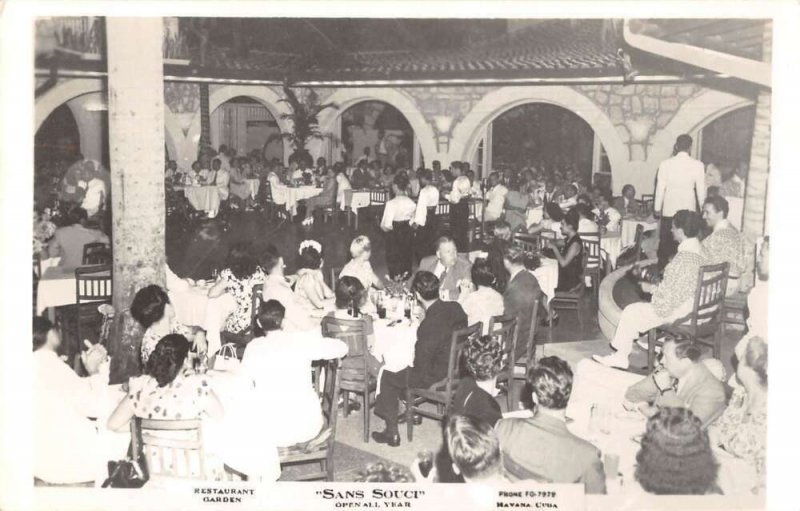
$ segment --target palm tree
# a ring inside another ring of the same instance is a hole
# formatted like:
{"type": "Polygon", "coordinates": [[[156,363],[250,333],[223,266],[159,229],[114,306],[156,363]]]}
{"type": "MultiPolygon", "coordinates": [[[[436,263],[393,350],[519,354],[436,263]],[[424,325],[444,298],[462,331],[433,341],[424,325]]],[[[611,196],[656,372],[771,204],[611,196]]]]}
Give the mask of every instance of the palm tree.
{"type": "Polygon", "coordinates": [[[284,85],[283,90],[286,97],[279,101],[289,103],[292,112],[280,115],[282,120],[292,120],[292,132],[272,134],[266,141],[263,150],[274,140],[282,138],[291,142],[294,151],[289,160],[303,158],[310,162],[311,156],[305,145],[312,139],[322,139],[325,135],[319,130],[318,116],[322,111],[330,108],[339,109],[338,105],[332,102],[321,104],[315,91],[311,88],[304,101],[300,101],[295,93],[288,85],[284,85]]]}

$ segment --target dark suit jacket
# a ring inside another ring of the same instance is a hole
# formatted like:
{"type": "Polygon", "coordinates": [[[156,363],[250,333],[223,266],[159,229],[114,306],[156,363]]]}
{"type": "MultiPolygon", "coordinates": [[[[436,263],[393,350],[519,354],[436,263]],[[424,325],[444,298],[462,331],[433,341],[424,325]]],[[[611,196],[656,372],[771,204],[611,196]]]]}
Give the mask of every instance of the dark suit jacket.
{"type": "Polygon", "coordinates": [[[455,302],[445,302],[437,300],[425,311],[425,317],[418,327],[414,363],[409,381],[412,386],[419,388],[425,388],[447,377],[450,348],[453,331],[467,326],[467,317],[460,305],[455,302]]]}
{"type": "Polygon", "coordinates": [[[459,385],[453,396],[453,401],[452,414],[469,416],[484,421],[493,427],[502,417],[502,413],[499,403],[488,393],[479,387],[473,377],[464,377],[459,381],[459,385]]]}
{"type": "Polygon", "coordinates": [[[708,425],[722,413],[726,405],[726,395],[724,385],[707,368],[703,363],[697,362],[683,378],[678,392],[668,391],[661,395],[657,388],[651,374],[632,386],[626,391],[625,399],[634,402],[652,402],[658,406],[682,407],[691,410],[700,420],[703,425],[708,425]]]}
{"type": "Polygon", "coordinates": [[[515,359],[518,359],[525,354],[527,341],[531,327],[531,319],[533,312],[532,305],[535,298],[541,295],[541,291],[538,282],[531,272],[523,270],[513,277],[509,282],[503,295],[504,307],[504,314],[513,316],[517,318],[517,341],[515,359]]]}
{"type": "Polygon", "coordinates": [[[359,168],[355,168],[352,173],[350,179],[351,185],[353,189],[361,189],[367,187],[370,179],[367,173],[363,171],[359,168]]]}
{"type": "MultiPolygon", "coordinates": [[[[471,280],[471,270],[472,264],[466,255],[459,254],[453,267],[448,269],[443,282],[440,283],[440,288],[450,292],[449,300],[456,300],[460,293],[458,282],[463,279],[471,280]]],[[[425,257],[421,260],[417,271],[427,271],[433,273],[436,268],[438,260],[436,254],[425,257]]]]}
{"type": "Polygon", "coordinates": [[[583,483],[587,494],[602,494],[606,493],[604,469],[599,450],[590,443],[574,435],[567,430],[566,423],[558,419],[538,413],[534,418],[512,418],[500,420],[495,427],[501,446],[505,468],[508,475],[515,480],[531,479],[541,482],[566,483],[583,483]]]}
{"type": "Polygon", "coordinates": [[[616,209],[623,217],[629,214],[634,215],[640,213],[641,206],[639,202],[635,199],[630,200],[627,209],[624,202],[625,199],[622,195],[613,199],[612,207],[616,209]]]}

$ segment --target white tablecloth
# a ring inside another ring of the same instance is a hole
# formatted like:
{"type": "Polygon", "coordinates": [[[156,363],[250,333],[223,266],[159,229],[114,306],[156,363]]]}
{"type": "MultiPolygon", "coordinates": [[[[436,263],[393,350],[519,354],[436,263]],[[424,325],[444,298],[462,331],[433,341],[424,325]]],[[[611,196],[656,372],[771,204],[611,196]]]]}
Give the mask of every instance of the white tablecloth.
{"type": "Polygon", "coordinates": [[[211,299],[207,294],[207,288],[188,286],[177,290],[169,290],[168,294],[175,310],[177,320],[181,323],[188,326],[197,326],[203,328],[206,332],[209,354],[215,353],[221,346],[220,332],[224,329],[224,325],[227,318],[236,308],[236,302],[232,295],[225,293],[219,297],[211,299]]]}
{"type": "Polygon", "coordinates": [[[635,240],[636,226],[642,224],[645,232],[658,229],[659,225],[659,221],[649,218],[644,220],[630,219],[623,219],[621,222],[621,247],[626,247],[632,245],[635,240]]]}
{"type": "Polygon", "coordinates": [[[529,208],[527,211],[526,227],[529,227],[533,225],[541,222],[543,218],[543,207],[541,206],[539,207],[529,208]]]}
{"type": "Polygon", "coordinates": [[[76,289],[75,268],[67,268],[56,266],[52,266],[43,271],[43,276],[39,281],[37,287],[37,301],[36,305],[37,315],[41,315],[45,309],[74,304],[76,303],[76,289]]]}
{"type": "Polygon", "coordinates": [[[389,327],[389,322],[395,320],[383,319],[374,320],[374,337],[375,341],[372,352],[376,359],[383,362],[383,369],[397,372],[407,367],[413,366],[418,324],[411,324],[406,320],[401,324],[389,327]]]}
{"type": "Polygon", "coordinates": [[[536,278],[542,291],[545,295],[547,300],[546,305],[554,295],[555,289],[558,283],[558,273],[559,269],[557,260],[548,258],[542,257],[540,267],[536,269],[532,272],[536,278]]]}
{"type": "Polygon", "coordinates": [[[297,205],[298,201],[318,195],[322,192],[322,188],[311,186],[290,187],[283,185],[278,185],[272,189],[273,200],[278,204],[285,204],[286,209],[292,214],[296,214],[297,205]]]}
{"type": "Polygon", "coordinates": [[[190,186],[183,188],[184,195],[196,211],[216,211],[219,209],[220,201],[218,189],[216,186],[190,186]]]}
{"type": "Polygon", "coordinates": [[[610,262],[612,269],[616,267],[616,262],[622,248],[621,235],[619,232],[608,232],[603,235],[601,239],[601,249],[610,262]]]}
{"type": "Polygon", "coordinates": [[[359,208],[368,207],[370,204],[370,190],[346,190],[344,193],[344,202],[339,206],[343,211],[346,207],[350,207],[352,211],[357,213],[359,208]]]}

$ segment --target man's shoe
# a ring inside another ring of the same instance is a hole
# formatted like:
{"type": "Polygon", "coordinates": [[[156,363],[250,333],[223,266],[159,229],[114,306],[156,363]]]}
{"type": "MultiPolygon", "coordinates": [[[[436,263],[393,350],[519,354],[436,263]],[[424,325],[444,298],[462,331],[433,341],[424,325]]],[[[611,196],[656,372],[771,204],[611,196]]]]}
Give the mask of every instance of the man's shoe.
{"type": "Polygon", "coordinates": [[[615,353],[610,355],[605,356],[593,355],[592,359],[597,362],[604,366],[626,370],[629,368],[629,361],[627,356],[621,355],[619,353],[615,353]]]}
{"type": "Polygon", "coordinates": [[[396,447],[400,445],[400,436],[396,433],[392,435],[385,431],[382,432],[372,432],[371,435],[372,439],[377,443],[382,444],[386,444],[392,447],[396,447]]]}

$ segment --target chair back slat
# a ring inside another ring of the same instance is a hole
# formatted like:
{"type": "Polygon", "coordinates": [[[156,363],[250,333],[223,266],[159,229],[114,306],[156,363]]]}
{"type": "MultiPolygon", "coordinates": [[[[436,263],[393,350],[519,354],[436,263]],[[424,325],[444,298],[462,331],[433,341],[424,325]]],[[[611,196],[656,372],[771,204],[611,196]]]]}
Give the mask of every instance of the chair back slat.
{"type": "Polygon", "coordinates": [[[584,270],[592,270],[601,268],[603,264],[602,262],[601,249],[601,234],[598,232],[579,232],[578,235],[581,239],[584,252],[584,270]]]}
{"type": "Polygon", "coordinates": [[[450,202],[439,202],[436,206],[436,208],[435,212],[436,216],[449,216],[450,208],[450,202]]]}
{"type": "Polygon", "coordinates": [[[387,194],[386,190],[379,189],[375,190],[370,190],[370,206],[377,205],[383,205],[386,203],[388,194],[387,194]]]}
{"type": "Polygon", "coordinates": [[[341,380],[367,381],[369,373],[368,368],[368,354],[366,328],[366,322],[362,319],[343,319],[327,316],[321,320],[321,331],[323,336],[339,339],[348,345],[348,354],[342,363],[340,368],[341,380]]]}
{"type": "Polygon", "coordinates": [[[102,300],[111,300],[112,296],[112,284],[111,265],[98,265],[94,266],[85,266],[79,267],[75,270],[76,288],[76,303],[79,305],[86,301],[94,302],[102,300]]]}
{"type": "Polygon", "coordinates": [[[699,326],[716,325],[721,319],[727,286],[729,267],[729,263],[725,262],[714,265],[701,266],[698,271],[698,277],[692,311],[686,316],[678,320],[674,324],[688,327],[696,332],[699,326]]]}
{"type": "Polygon", "coordinates": [[[205,455],[202,431],[202,423],[201,419],[179,420],[161,420],[136,418],[132,422],[131,432],[135,450],[139,440],[147,463],[147,467],[151,478],[161,476],[185,479],[206,479],[205,455]]]}
{"type": "Polygon", "coordinates": [[[82,261],[82,265],[104,265],[113,263],[109,248],[105,243],[99,242],[94,243],[88,243],[83,246],[82,261]]]}
{"type": "Polygon", "coordinates": [[[503,315],[501,316],[494,316],[490,318],[488,330],[489,334],[493,337],[498,337],[502,347],[503,357],[501,367],[501,372],[508,372],[509,379],[513,378],[513,371],[514,365],[518,331],[517,318],[509,315],[503,315]]]}
{"type": "Polygon", "coordinates": [[[482,332],[483,328],[482,322],[478,322],[473,325],[465,328],[453,331],[451,339],[451,344],[448,365],[448,372],[445,384],[445,401],[446,405],[445,415],[448,416],[452,405],[452,399],[454,387],[457,380],[460,379],[462,370],[461,363],[463,350],[466,346],[469,339],[473,336],[480,336],[482,332]]]}
{"type": "Polygon", "coordinates": [[[553,231],[542,231],[538,233],[539,239],[539,246],[542,251],[546,248],[549,241],[556,241],[557,239],[556,233],[553,231]]]}
{"type": "Polygon", "coordinates": [[[511,244],[527,252],[538,253],[540,249],[539,242],[539,238],[536,236],[523,233],[514,233],[511,244]]]}

